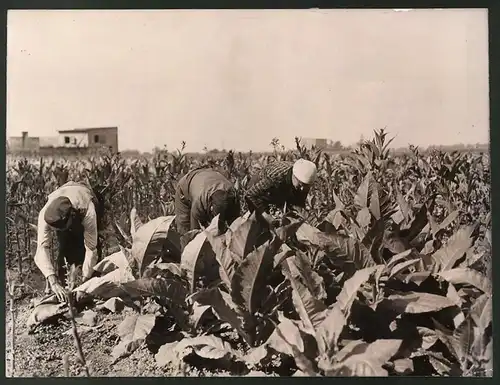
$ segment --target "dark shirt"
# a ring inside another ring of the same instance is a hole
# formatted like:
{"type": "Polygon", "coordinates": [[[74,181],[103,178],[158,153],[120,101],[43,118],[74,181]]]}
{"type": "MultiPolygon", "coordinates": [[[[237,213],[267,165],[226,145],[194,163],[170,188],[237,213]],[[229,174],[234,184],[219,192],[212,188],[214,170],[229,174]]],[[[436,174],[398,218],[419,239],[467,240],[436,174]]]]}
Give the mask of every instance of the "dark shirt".
{"type": "MultiPolygon", "coordinates": [[[[235,193],[233,184],[219,172],[209,168],[199,169],[200,170],[193,171],[191,175],[187,174],[187,184],[188,198],[191,204],[191,214],[190,219],[191,225],[191,229],[200,229],[199,223],[206,227],[208,226],[213,218],[210,211],[211,201],[211,196],[216,190],[231,191],[235,193]]],[[[237,212],[239,215],[239,206],[237,212]]]]}
{"type": "Polygon", "coordinates": [[[282,209],[286,202],[288,206],[298,206],[304,208],[306,202],[307,192],[295,189],[292,182],[292,175],[293,163],[286,161],[275,161],[264,166],[252,179],[245,194],[245,198],[250,212],[256,211],[260,213],[267,211],[270,205],[274,205],[282,209]]]}

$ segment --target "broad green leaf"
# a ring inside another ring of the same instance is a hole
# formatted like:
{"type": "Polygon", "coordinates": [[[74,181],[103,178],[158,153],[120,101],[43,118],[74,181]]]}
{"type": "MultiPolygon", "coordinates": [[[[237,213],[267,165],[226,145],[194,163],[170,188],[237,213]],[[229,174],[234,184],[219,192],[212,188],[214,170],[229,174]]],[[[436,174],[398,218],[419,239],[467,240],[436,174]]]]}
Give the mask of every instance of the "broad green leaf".
{"type": "MultiPolygon", "coordinates": [[[[285,335],[279,327],[275,329],[276,335],[284,342],[288,345],[292,353],[292,357],[293,357],[298,368],[302,371],[306,373],[310,376],[317,376],[317,371],[314,365],[299,349],[294,343],[295,341],[290,339],[290,335],[285,335]]],[[[282,323],[284,320],[282,316],[282,323]]]]}
{"type": "Polygon", "coordinates": [[[235,355],[229,343],[222,340],[220,338],[213,335],[206,335],[190,338],[184,338],[176,345],[175,350],[178,352],[193,352],[200,357],[203,358],[215,360],[219,359],[228,358],[235,355]]]}
{"type": "Polygon", "coordinates": [[[388,298],[384,299],[383,304],[396,311],[402,313],[420,313],[435,312],[446,308],[455,306],[454,302],[446,297],[429,293],[407,292],[408,293],[390,295],[388,298]]]}
{"type": "Polygon", "coordinates": [[[305,331],[309,334],[315,336],[317,326],[323,321],[325,314],[326,306],[311,293],[305,284],[304,285],[299,277],[294,277],[290,270],[289,264],[293,263],[288,259],[283,265],[283,272],[290,282],[293,290],[292,295],[292,300],[303,323],[305,331]]]}
{"type": "Polygon", "coordinates": [[[434,203],[434,197],[433,197],[427,201],[429,202],[423,204],[416,215],[410,226],[406,240],[409,241],[413,240],[424,228],[428,222],[427,212],[432,210],[434,203]]]}
{"type": "Polygon", "coordinates": [[[294,256],[295,252],[289,247],[285,244],[283,244],[282,247],[282,251],[275,255],[274,257],[273,268],[276,268],[288,258],[294,256]]]}
{"type": "Polygon", "coordinates": [[[229,250],[236,255],[242,260],[256,247],[261,246],[256,243],[263,230],[262,226],[256,219],[254,212],[250,217],[241,222],[238,226],[231,225],[231,236],[228,245],[229,250]]]}
{"type": "Polygon", "coordinates": [[[216,316],[221,320],[230,324],[247,343],[249,346],[253,346],[253,338],[249,333],[246,326],[248,321],[246,318],[250,316],[241,312],[235,304],[234,304],[229,296],[222,292],[217,288],[213,288],[200,291],[194,294],[190,297],[192,300],[197,302],[201,305],[207,305],[211,306],[216,316]]]}
{"type": "Polygon", "coordinates": [[[307,245],[318,247],[328,253],[330,258],[334,260],[339,259],[354,263],[355,267],[359,269],[376,265],[375,264],[370,252],[362,243],[351,237],[335,234],[327,234],[322,232],[318,229],[304,222],[298,229],[296,235],[298,241],[307,245]]]}
{"type": "Polygon", "coordinates": [[[466,268],[454,268],[456,269],[446,270],[438,274],[447,281],[453,284],[467,284],[475,287],[488,294],[492,293],[492,287],[491,282],[488,278],[477,271],[472,269],[466,268]]]}
{"type": "Polygon", "coordinates": [[[167,277],[182,277],[182,271],[180,265],[172,262],[159,262],[148,266],[143,275],[143,278],[158,278],[158,276],[167,277]]]}
{"type": "Polygon", "coordinates": [[[97,298],[106,299],[116,297],[120,297],[128,294],[123,290],[122,285],[128,282],[134,281],[135,279],[129,267],[125,269],[116,269],[107,274],[100,277],[94,277],[85,282],[73,290],[74,293],[82,292],[97,298]]]}
{"type": "Polygon", "coordinates": [[[383,244],[387,249],[393,253],[397,254],[401,254],[408,250],[410,246],[406,240],[402,238],[398,232],[392,231],[386,231],[384,234],[383,244]]]}
{"type": "Polygon", "coordinates": [[[459,216],[459,210],[454,210],[456,211],[451,212],[443,221],[442,223],[438,225],[436,229],[433,229],[433,235],[436,235],[440,230],[444,230],[445,229],[455,221],[459,216]]]}
{"type": "Polygon", "coordinates": [[[346,343],[340,351],[336,353],[334,357],[334,361],[339,362],[346,360],[349,357],[355,354],[360,354],[366,351],[367,345],[369,344],[361,340],[353,340],[346,343]]]}
{"type": "Polygon", "coordinates": [[[412,253],[412,250],[410,249],[398,254],[397,254],[390,258],[388,262],[387,263],[387,268],[390,269],[400,262],[407,259],[412,253]]]}
{"type": "Polygon", "coordinates": [[[194,292],[196,283],[198,278],[198,274],[202,272],[201,266],[203,261],[211,262],[211,260],[215,261],[215,254],[210,244],[207,240],[207,235],[205,231],[200,233],[189,243],[185,247],[181,256],[180,267],[188,280],[191,293],[194,292]]]}
{"type": "Polygon", "coordinates": [[[114,297],[107,300],[107,301],[100,305],[96,307],[98,310],[102,309],[106,309],[111,312],[113,313],[117,313],[123,310],[126,304],[123,300],[117,297],[114,297]]]}
{"type": "Polygon", "coordinates": [[[131,225],[130,232],[131,236],[133,237],[137,231],[143,224],[140,218],[137,214],[137,211],[135,207],[131,209],[130,216],[130,221],[131,225]]]}
{"type": "Polygon", "coordinates": [[[170,231],[170,227],[176,216],[168,216],[166,217],[159,217],[146,223],[138,229],[133,238],[133,242],[131,252],[131,256],[136,265],[134,271],[137,271],[138,276],[140,277],[145,269],[155,258],[159,257],[165,245],[170,244],[175,246],[179,243],[177,239],[173,242],[169,242],[168,237],[177,238],[172,231],[170,231]]]}
{"type": "Polygon", "coordinates": [[[304,222],[305,221],[302,220],[298,221],[293,221],[292,223],[281,226],[275,229],[276,234],[278,237],[282,242],[286,242],[292,235],[296,234],[297,231],[304,222]]]}
{"type": "Polygon", "coordinates": [[[189,317],[189,321],[194,328],[196,329],[198,326],[202,318],[211,308],[209,305],[199,305],[196,301],[193,305],[191,313],[189,317]]]}
{"type": "Polygon", "coordinates": [[[237,356],[228,343],[213,335],[206,335],[189,338],[185,338],[180,341],[166,344],[160,347],[155,357],[156,362],[159,367],[166,367],[181,361],[190,354],[193,353],[202,358],[211,360],[230,359],[234,360],[237,356]]]}
{"type": "Polygon", "coordinates": [[[387,376],[388,373],[382,366],[388,362],[398,351],[403,340],[388,340],[378,340],[370,344],[358,345],[356,348],[360,353],[351,354],[339,363],[333,366],[331,372],[336,375],[349,376],[387,376]]]}
{"type": "Polygon", "coordinates": [[[436,331],[425,327],[417,326],[417,329],[419,334],[422,339],[422,344],[421,348],[426,350],[431,348],[438,340],[438,337],[436,331]]]}
{"type": "Polygon", "coordinates": [[[441,271],[451,270],[461,257],[462,258],[467,251],[473,244],[473,239],[471,236],[474,230],[474,226],[469,226],[460,229],[448,239],[447,244],[432,255],[433,257],[439,265],[441,271]]]}
{"type": "Polygon", "coordinates": [[[293,357],[293,351],[289,345],[293,345],[297,348],[299,352],[304,353],[305,349],[304,342],[301,333],[299,329],[292,321],[285,317],[281,314],[279,314],[279,318],[280,322],[277,327],[281,333],[281,335],[286,336],[287,340],[284,340],[275,328],[269,339],[263,344],[270,347],[278,352],[289,355],[289,356],[293,357]]]}
{"type": "Polygon", "coordinates": [[[122,269],[128,267],[129,265],[127,258],[123,251],[119,251],[114,253],[103,259],[98,263],[94,266],[94,270],[102,274],[106,274],[116,269],[122,269]]]}
{"type": "Polygon", "coordinates": [[[359,225],[363,229],[367,228],[370,224],[371,220],[371,215],[369,209],[365,207],[359,211],[356,217],[356,220],[359,225]]]}
{"type": "Polygon", "coordinates": [[[215,236],[208,232],[206,233],[208,241],[209,241],[215,253],[215,257],[220,267],[219,272],[222,280],[228,289],[230,289],[232,279],[238,265],[242,262],[242,258],[230,250],[228,246],[228,240],[232,235],[231,230],[227,230],[226,234],[215,236]]]}
{"type": "Polygon", "coordinates": [[[239,306],[243,307],[251,314],[256,313],[259,309],[260,305],[264,299],[262,290],[265,286],[269,272],[272,270],[275,253],[279,246],[280,242],[276,237],[272,242],[267,242],[246,256],[246,257],[238,267],[232,278],[231,285],[231,290],[233,301],[239,306]]]}
{"type": "Polygon", "coordinates": [[[290,263],[288,265],[291,273],[296,277],[300,277],[301,281],[305,284],[309,291],[317,298],[321,300],[325,299],[327,295],[324,285],[323,278],[319,274],[314,271],[312,267],[311,262],[307,256],[303,253],[299,251],[296,251],[294,256],[290,258],[290,263]]]}
{"type": "Polygon", "coordinates": [[[373,216],[377,220],[381,219],[381,211],[379,195],[379,184],[375,182],[373,182],[370,200],[370,206],[369,204],[370,211],[373,216]]]}
{"type": "Polygon", "coordinates": [[[439,338],[446,346],[451,354],[455,356],[459,362],[463,362],[463,360],[471,354],[474,337],[473,322],[471,318],[466,318],[458,328],[453,331],[446,328],[433,318],[433,321],[436,327],[436,333],[439,338]]]}
{"type": "Polygon", "coordinates": [[[333,193],[336,204],[336,208],[329,212],[325,218],[325,221],[329,222],[331,224],[338,230],[340,226],[344,226],[347,222],[346,215],[344,211],[345,206],[344,206],[339,200],[337,204],[338,197],[333,193]]]}
{"type": "Polygon", "coordinates": [[[114,363],[121,358],[128,356],[134,352],[145,340],[147,336],[151,333],[156,321],[156,316],[149,314],[142,315],[128,315],[117,328],[117,334],[121,337],[121,342],[115,347],[111,353],[112,358],[114,363]]]}
{"type": "Polygon", "coordinates": [[[443,375],[450,376],[457,370],[457,365],[451,362],[451,361],[444,357],[443,353],[439,352],[428,351],[426,354],[428,357],[430,363],[439,375],[443,375]]]}
{"type": "Polygon", "coordinates": [[[40,324],[62,315],[68,312],[68,307],[66,303],[59,303],[57,299],[54,294],[52,302],[46,301],[37,305],[33,310],[27,320],[26,323],[29,331],[31,331],[40,324]]]}
{"type": "Polygon", "coordinates": [[[345,282],[341,292],[336,299],[337,304],[342,311],[346,314],[349,314],[352,304],[356,298],[358,292],[362,285],[368,281],[371,276],[378,268],[378,266],[374,266],[357,271],[354,275],[345,282]]]}
{"type": "Polygon", "coordinates": [[[370,184],[372,176],[371,172],[368,172],[364,178],[361,184],[358,189],[354,199],[354,204],[358,209],[362,209],[368,207],[369,202],[370,184]]]}
{"type": "Polygon", "coordinates": [[[483,333],[492,321],[492,299],[491,295],[487,294],[482,294],[472,305],[469,314],[472,319],[479,329],[480,333],[483,333]]]}
{"type": "Polygon", "coordinates": [[[302,223],[300,227],[297,229],[296,236],[298,241],[305,244],[315,246],[324,249],[330,249],[334,244],[334,236],[329,234],[324,233],[315,227],[312,226],[307,223],[302,223]]]}
{"type": "Polygon", "coordinates": [[[338,306],[334,305],[327,309],[325,319],[318,325],[316,337],[320,354],[324,353],[328,354],[331,352],[336,352],[338,340],[347,322],[341,309],[338,306]]]}
{"type": "Polygon", "coordinates": [[[420,259],[413,259],[398,264],[393,267],[390,272],[389,278],[395,277],[396,276],[404,271],[410,267],[415,265],[419,263],[420,259]]]}
{"type": "Polygon", "coordinates": [[[405,223],[409,223],[409,215],[411,208],[407,201],[406,201],[403,196],[399,191],[397,194],[397,200],[399,207],[401,213],[402,219],[405,223]]]}
{"type": "Polygon", "coordinates": [[[122,289],[132,298],[147,297],[153,296],[162,297],[177,304],[183,304],[188,294],[188,290],[185,284],[180,279],[174,278],[141,278],[136,280],[125,283],[122,285],[122,289]]]}
{"type": "Polygon", "coordinates": [[[427,279],[430,277],[431,273],[430,271],[422,271],[424,272],[419,272],[411,273],[406,276],[404,280],[405,283],[413,282],[419,286],[427,279]]]}
{"type": "Polygon", "coordinates": [[[450,282],[449,286],[448,284],[447,297],[451,300],[459,307],[461,307],[463,303],[463,300],[458,293],[455,287],[450,282]]]}

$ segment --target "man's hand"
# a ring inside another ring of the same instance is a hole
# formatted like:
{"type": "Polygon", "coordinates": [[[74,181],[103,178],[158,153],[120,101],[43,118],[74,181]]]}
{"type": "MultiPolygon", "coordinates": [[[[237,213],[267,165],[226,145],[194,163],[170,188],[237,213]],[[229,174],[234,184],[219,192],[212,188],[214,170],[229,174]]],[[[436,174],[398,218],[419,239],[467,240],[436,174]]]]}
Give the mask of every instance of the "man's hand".
{"type": "Polygon", "coordinates": [[[49,284],[52,291],[56,296],[60,302],[68,302],[68,294],[64,287],[62,286],[56,276],[57,275],[49,275],[48,280],[49,284]]]}
{"type": "Polygon", "coordinates": [[[265,221],[267,224],[269,228],[269,231],[274,235],[276,235],[275,222],[276,222],[274,218],[269,214],[265,212],[263,214],[262,212],[262,217],[265,221]]]}
{"type": "Polygon", "coordinates": [[[87,252],[83,263],[82,270],[82,282],[84,282],[91,278],[94,272],[94,269],[93,269],[97,262],[97,256],[96,252],[87,252]]]}

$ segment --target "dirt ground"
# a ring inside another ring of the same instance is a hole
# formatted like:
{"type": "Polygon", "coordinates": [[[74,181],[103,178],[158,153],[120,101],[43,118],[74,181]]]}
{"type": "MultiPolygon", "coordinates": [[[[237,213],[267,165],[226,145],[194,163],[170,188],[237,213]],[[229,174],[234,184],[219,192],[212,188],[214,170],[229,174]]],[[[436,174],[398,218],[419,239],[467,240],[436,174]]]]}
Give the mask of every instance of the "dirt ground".
{"type": "MultiPolygon", "coordinates": [[[[31,284],[18,290],[15,302],[15,363],[14,376],[10,372],[12,348],[11,339],[12,322],[9,299],[5,302],[6,326],[6,377],[64,377],[63,357],[67,354],[69,358],[69,372],[72,377],[85,376],[84,370],[77,360],[77,352],[71,330],[70,320],[62,319],[53,324],[39,325],[32,334],[28,334],[28,329],[26,323],[33,309],[33,300],[43,298],[44,281],[36,274],[32,274],[22,280],[31,284]]],[[[158,368],[155,361],[154,354],[145,346],[140,347],[132,355],[112,364],[110,354],[113,348],[118,342],[117,327],[131,310],[125,308],[122,312],[115,314],[96,310],[98,315],[97,326],[92,328],[82,325],[78,325],[82,347],[91,376],[102,377],[147,377],[170,376],[221,376],[225,373],[212,373],[191,368],[186,372],[180,373],[177,368],[158,368]]]]}
{"type": "MultiPolygon", "coordinates": [[[[71,331],[71,322],[67,319],[60,319],[53,323],[39,325],[32,334],[28,333],[27,321],[33,309],[33,303],[45,296],[44,292],[45,282],[39,274],[31,272],[23,275],[24,287],[16,290],[15,309],[15,360],[14,375],[11,374],[12,354],[11,332],[12,328],[12,320],[10,312],[10,300],[8,296],[4,306],[6,318],[6,377],[65,377],[63,361],[64,356],[68,354],[69,362],[69,376],[74,377],[81,377],[85,376],[84,368],[78,362],[76,346],[71,331]]],[[[145,344],[135,351],[130,356],[120,359],[117,363],[112,363],[111,351],[119,343],[119,338],[116,332],[116,327],[125,319],[126,315],[135,312],[131,309],[126,307],[120,313],[112,313],[101,310],[93,309],[97,314],[96,326],[92,327],[78,324],[78,330],[90,377],[153,377],[194,376],[198,377],[217,376],[231,376],[229,372],[219,370],[215,371],[210,371],[202,367],[198,368],[187,365],[182,370],[178,367],[172,368],[161,368],[157,366],[154,355],[145,344]]],[[[250,372],[245,376],[266,376],[261,372],[250,372]]]]}

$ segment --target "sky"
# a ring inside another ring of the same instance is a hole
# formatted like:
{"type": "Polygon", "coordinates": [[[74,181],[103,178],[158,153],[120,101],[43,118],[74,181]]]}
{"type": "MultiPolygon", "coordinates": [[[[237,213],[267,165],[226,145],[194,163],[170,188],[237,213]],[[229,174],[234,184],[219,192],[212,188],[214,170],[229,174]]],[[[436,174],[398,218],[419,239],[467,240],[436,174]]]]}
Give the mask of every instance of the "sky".
{"type": "Polygon", "coordinates": [[[156,146],[176,149],[185,141],[190,152],[204,149],[270,150],[269,142],[276,136],[287,147],[293,146],[294,136],[326,138],[348,145],[372,135],[374,129],[386,127],[397,146],[489,142],[488,26],[486,9],[413,10],[405,12],[379,9],[339,10],[211,10],[39,11],[9,10],[7,36],[7,136],[19,136],[23,130],[31,136],[56,136],[58,130],[86,127],[118,126],[120,151],[131,149],[149,151],[156,146]]]}

